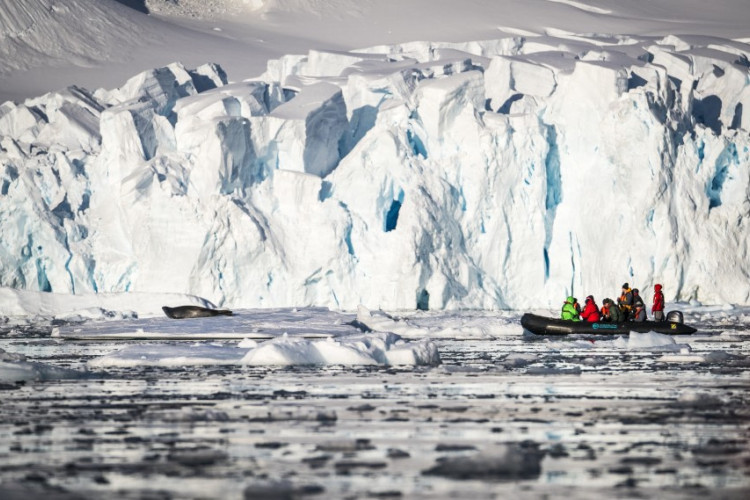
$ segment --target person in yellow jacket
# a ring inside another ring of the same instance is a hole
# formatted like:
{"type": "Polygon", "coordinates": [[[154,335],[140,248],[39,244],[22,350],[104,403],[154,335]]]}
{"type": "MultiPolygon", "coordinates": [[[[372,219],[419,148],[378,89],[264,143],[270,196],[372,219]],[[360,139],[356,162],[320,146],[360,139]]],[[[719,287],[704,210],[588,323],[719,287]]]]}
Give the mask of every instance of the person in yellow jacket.
{"type": "Polygon", "coordinates": [[[579,307],[576,307],[577,303],[577,299],[573,296],[569,296],[566,300],[562,308],[561,314],[561,318],[565,320],[577,321],[581,321],[579,307]]]}
{"type": "Polygon", "coordinates": [[[617,302],[619,308],[624,314],[624,318],[629,318],[631,311],[633,307],[633,295],[632,291],[627,282],[622,285],[622,293],[617,302]]]}

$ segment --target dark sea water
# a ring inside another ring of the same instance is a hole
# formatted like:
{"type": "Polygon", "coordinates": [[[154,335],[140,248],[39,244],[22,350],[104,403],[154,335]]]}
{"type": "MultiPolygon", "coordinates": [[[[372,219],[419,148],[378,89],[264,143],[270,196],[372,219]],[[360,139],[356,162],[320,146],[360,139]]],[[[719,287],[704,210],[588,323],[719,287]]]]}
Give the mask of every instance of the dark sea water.
{"type": "Polygon", "coordinates": [[[272,367],[216,366],[112,368],[95,372],[86,363],[133,341],[66,341],[50,338],[48,325],[5,328],[0,335],[0,349],[48,367],[46,379],[0,383],[0,498],[544,498],[748,498],[750,487],[750,330],[710,322],[701,322],[698,334],[676,339],[689,348],[624,348],[611,338],[544,338],[525,335],[520,327],[494,339],[437,339],[443,364],[424,367],[272,367]]]}

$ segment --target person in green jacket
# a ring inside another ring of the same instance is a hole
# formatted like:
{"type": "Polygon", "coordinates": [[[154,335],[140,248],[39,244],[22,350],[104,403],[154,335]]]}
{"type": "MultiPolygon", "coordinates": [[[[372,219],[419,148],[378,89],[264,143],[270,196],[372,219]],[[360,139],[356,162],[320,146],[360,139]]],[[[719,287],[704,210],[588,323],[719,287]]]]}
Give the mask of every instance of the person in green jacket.
{"type": "Polygon", "coordinates": [[[611,299],[605,298],[603,302],[604,305],[602,309],[602,320],[607,322],[618,323],[623,323],[626,319],[624,313],[620,309],[611,299]]]}
{"type": "Polygon", "coordinates": [[[569,296],[564,304],[562,308],[561,314],[561,318],[565,320],[577,321],[581,321],[579,309],[576,306],[577,301],[575,297],[569,296]]]}

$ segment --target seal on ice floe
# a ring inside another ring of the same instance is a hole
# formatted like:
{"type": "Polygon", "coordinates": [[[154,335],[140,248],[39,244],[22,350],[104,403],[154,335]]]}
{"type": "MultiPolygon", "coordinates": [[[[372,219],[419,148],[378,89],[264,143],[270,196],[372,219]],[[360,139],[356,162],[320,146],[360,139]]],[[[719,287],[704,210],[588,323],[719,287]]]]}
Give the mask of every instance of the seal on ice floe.
{"type": "Polygon", "coordinates": [[[211,309],[198,306],[187,305],[189,306],[168,307],[166,306],[161,307],[168,318],[177,319],[193,318],[204,317],[209,317],[221,315],[232,316],[233,312],[230,310],[211,309]]]}

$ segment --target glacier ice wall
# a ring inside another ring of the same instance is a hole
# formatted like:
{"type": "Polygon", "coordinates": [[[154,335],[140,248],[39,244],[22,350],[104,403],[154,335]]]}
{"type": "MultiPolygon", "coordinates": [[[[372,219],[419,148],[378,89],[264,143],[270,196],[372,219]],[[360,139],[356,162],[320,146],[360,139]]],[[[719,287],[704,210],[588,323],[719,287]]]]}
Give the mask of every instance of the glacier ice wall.
{"type": "Polygon", "coordinates": [[[253,80],[230,83],[220,67],[208,64],[192,71],[177,63],[138,74],[118,89],[90,91],[75,87],[0,108],[0,286],[70,293],[135,291],[189,293],[232,307],[317,305],[353,309],[360,303],[383,308],[522,308],[555,305],[566,295],[614,295],[624,280],[645,290],[660,281],[670,299],[750,304],[750,78],[749,47],[738,42],[706,37],[560,37],[515,38],[460,44],[417,42],[347,53],[316,51],[270,61],[264,74],[253,80]]]}

